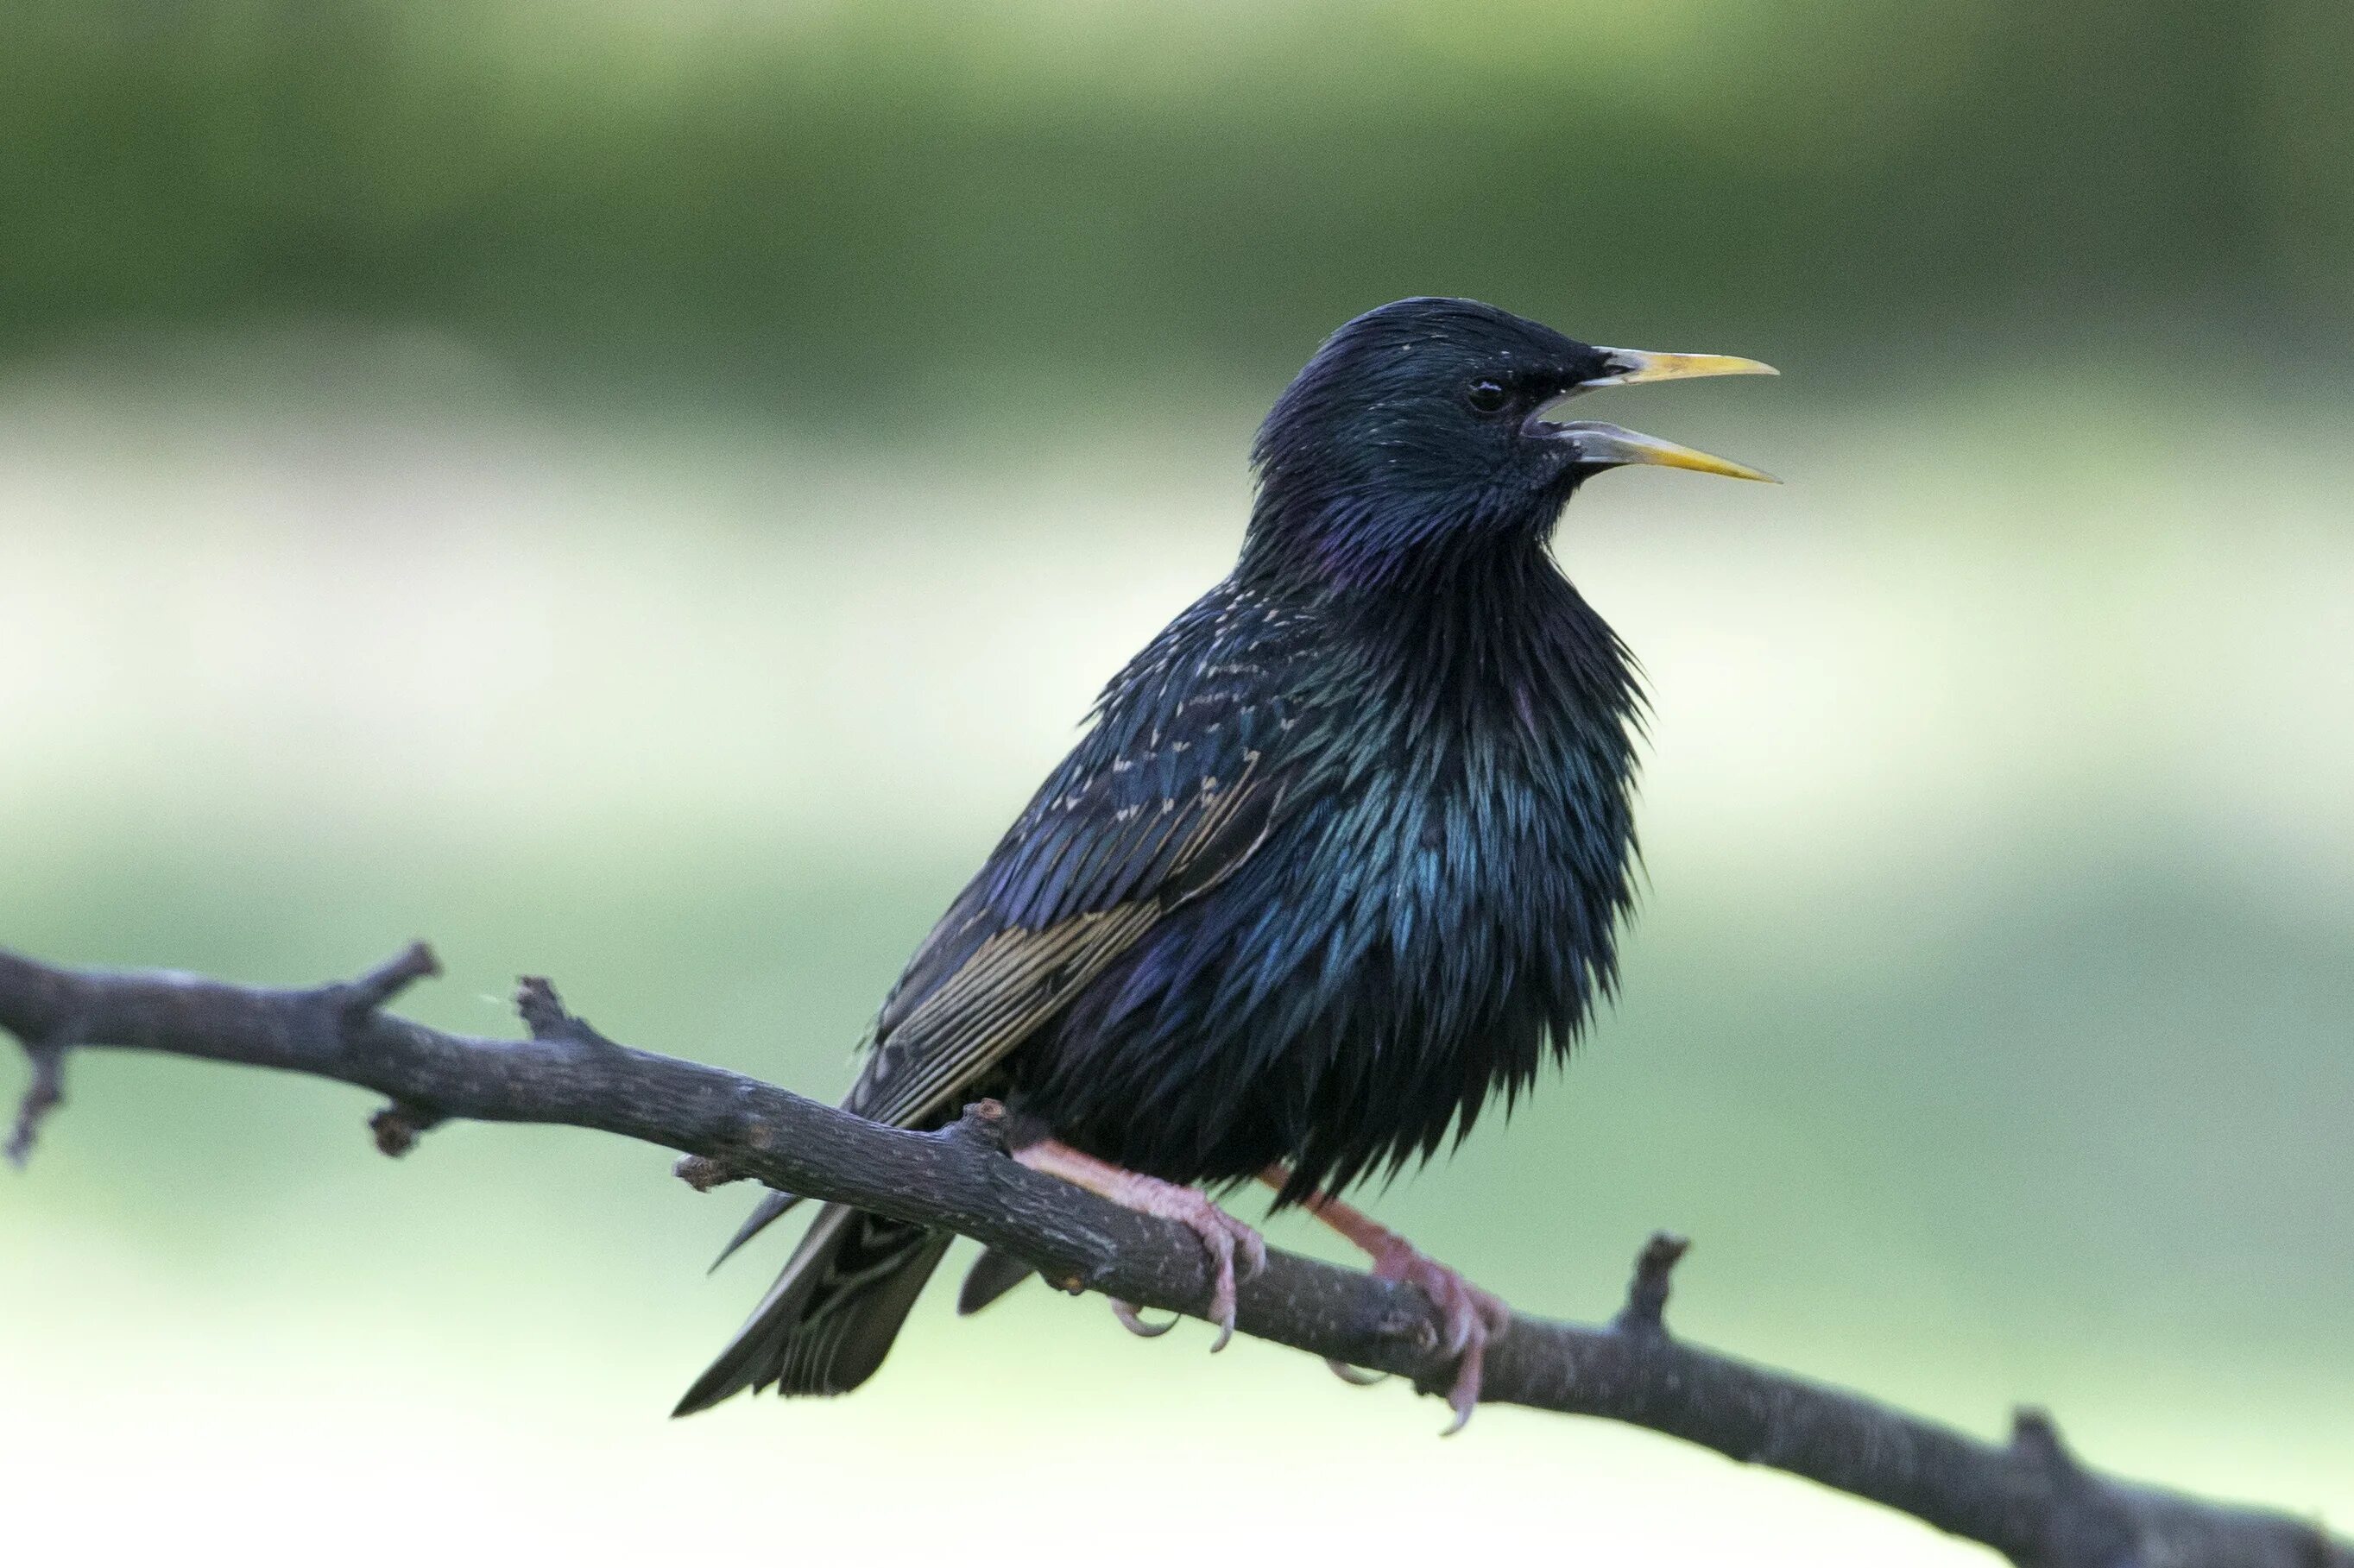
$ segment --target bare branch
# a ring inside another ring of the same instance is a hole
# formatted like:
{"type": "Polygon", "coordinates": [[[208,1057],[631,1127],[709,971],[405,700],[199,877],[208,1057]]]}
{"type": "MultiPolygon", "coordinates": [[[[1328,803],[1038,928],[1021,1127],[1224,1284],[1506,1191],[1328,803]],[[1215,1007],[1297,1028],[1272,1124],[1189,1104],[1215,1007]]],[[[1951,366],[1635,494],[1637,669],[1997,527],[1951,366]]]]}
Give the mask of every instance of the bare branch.
{"type": "MultiPolygon", "coordinates": [[[[569,1012],[545,980],[525,980],[517,999],[531,1037],[514,1042],[448,1034],[383,1012],[385,1003],[437,966],[420,944],[357,980],[311,990],[262,990],[164,972],[97,973],[59,969],[0,950],[0,1025],[27,1047],[34,1075],[9,1151],[17,1154],[57,1097],[68,1049],[131,1048],[306,1074],[354,1084],[391,1102],[371,1122],[379,1149],[397,1154],[440,1119],[573,1125],[657,1144],[686,1155],[678,1173],[695,1181],[742,1179],[970,1235],[1056,1284],[1199,1317],[1210,1293],[1201,1249],[1181,1226],[1130,1213],[1004,1158],[995,1121],[977,1112],[936,1134],[889,1129],[735,1073],[616,1044],[569,1012]]],[[[2037,1568],[2354,1568],[2354,1546],[2294,1517],[2211,1503],[2112,1479],[2082,1467],[2044,1415],[2022,1412],[2009,1444],[1993,1445],[1845,1392],[1684,1344],[1663,1331],[1669,1278],[1685,1244],[1662,1234],[1645,1248],[1618,1320],[1601,1328],[1520,1316],[1490,1345],[1484,1399],[1630,1423],[1883,1504],[2037,1568]]],[[[1352,1366],[1428,1380],[1439,1331],[1432,1304],[1416,1289],[1277,1251],[1240,1292],[1239,1330],[1352,1366]]]]}

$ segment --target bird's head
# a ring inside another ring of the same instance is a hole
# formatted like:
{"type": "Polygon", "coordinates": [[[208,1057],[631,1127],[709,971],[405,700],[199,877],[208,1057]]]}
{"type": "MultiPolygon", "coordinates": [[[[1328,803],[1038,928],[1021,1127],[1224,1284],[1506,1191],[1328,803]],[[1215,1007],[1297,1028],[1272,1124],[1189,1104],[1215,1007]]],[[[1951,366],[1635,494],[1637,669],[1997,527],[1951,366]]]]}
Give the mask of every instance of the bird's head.
{"type": "Polygon", "coordinates": [[[1717,355],[1649,353],[1589,345],[1491,306],[1467,300],[1416,297],[1360,314],[1333,334],[1280,397],[1262,427],[1253,451],[1259,486],[1250,547],[1344,575],[1384,574],[1429,549],[1505,537],[1543,538],[1570,493],[1587,477],[1611,468],[1646,463],[1760,481],[1770,475],[1608,423],[1547,418],[1562,400],[1598,387],[1695,376],[1775,373],[1756,361],[1717,355]]]}

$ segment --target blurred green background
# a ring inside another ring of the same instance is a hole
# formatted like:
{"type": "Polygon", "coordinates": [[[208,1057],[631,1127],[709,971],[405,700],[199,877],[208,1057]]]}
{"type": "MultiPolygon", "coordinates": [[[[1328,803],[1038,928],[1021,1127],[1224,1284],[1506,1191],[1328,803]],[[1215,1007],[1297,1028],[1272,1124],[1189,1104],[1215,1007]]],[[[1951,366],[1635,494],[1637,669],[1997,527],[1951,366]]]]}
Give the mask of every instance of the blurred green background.
{"type": "MultiPolygon", "coordinates": [[[[1240,533],[1252,425],[1325,330],[1397,294],[1474,293],[1601,342],[1765,356],[1785,379],[1619,393],[1610,416],[1779,471],[1779,492],[1641,473],[1596,483],[1562,530],[1563,562],[1645,659],[1658,706],[1643,822],[1651,875],[1620,1002],[1568,1077],[1379,1210],[1524,1308],[1604,1315],[1649,1228],[1696,1235],[1673,1311],[1687,1334],[1994,1433],[2014,1401],[2048,1402],[2091,1458],[2126,1472],[2354,1520],[2354,530],[2341,470],[2354,405],[2354,26],[2339,1],[1663,0],[1488,5],[997,4],[18,4],[0,11],[0,941],[59,961],[175,966],[288,984],[350,973],[425,934],[453,969],[414,1009],[440,1024],[497,1031],[514,972],[548,972],[608,1032],[832,1096],[868,1010],[1120,659],[1225,568],[1240,533]]],[[[975,1562],[1447,1551],[1702,1562],[1964,1563],[1980,1554],[1882,1512],[1627,1430],[1497,1409],[1443,1446],[1436,1404],[1342,1388],[1305,1358],[1247,1343],[1212,1362],[1199,1327],[1139,1346],[1095,1304],[1030,1290],[969,1323],[935,1290],[879,1381],[850,1401],[661,1416],[762,1285],[772,1254],[699,1277],[745,1200],[689,1193],[655,1151],[553,1130],[447,1128],[398,1166],[369,1150],[354,1094],[178,1063],[89,1056],[37,1160],[0,1211],[0,1503],[69,1561],[114,1561],[220,1538],[258,1562],[949,1552],[975,1562]]]]}

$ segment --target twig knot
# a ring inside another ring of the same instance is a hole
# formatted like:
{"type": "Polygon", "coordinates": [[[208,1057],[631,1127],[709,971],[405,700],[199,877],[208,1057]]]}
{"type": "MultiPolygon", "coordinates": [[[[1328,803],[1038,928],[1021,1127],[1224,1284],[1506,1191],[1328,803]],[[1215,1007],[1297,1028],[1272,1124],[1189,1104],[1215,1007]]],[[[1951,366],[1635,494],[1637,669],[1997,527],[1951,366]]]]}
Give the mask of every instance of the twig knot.
{"type": "Polygon", "coordinates": [[[11,1164],[21,1170],[27,1164],[44,1119],[64,1103],[63,1073],[69,1032],[62,1029],[38,1044],[27,1044],[25,1048],[31,1068],[30,1079],[21,1099],[5,1154],[11,1164]]]}
{"type": "Polygon", "coordinates": [[[372,1115],[368,1124],[377,1150],[388,1158],[398,1159],[410,1151],[423,1133],[436,1127],[445,1118],[426,1107],[396,1099],[372,1115]]]}
{"type": "Polygon", "coordinates": [[[1612,1325],[1625,1334],[1665,1336],[1664,1310],[1670,1295],[1672,1272],[1691,1245],[1687,1238],[1666,1232],[1656,1232],[1649,1240],[1638,1256],[1625,1304],[1612,1325]]]}
{"type": "Polygon", "coordinates": [[[620,1053],[624,1048],[599,1033],[586,1020],[569,1011],[550,980],[543,977],[525,976],[518,980],[514,1004],[533,1040],[547,1043],[567,1043],[595,1053],[620,1053]]]}

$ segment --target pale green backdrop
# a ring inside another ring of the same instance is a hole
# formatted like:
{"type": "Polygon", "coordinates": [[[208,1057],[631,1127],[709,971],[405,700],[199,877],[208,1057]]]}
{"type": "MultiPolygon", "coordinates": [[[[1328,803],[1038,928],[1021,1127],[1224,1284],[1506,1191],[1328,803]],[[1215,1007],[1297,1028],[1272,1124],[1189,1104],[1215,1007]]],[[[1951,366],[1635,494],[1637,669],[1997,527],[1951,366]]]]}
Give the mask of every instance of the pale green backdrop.
{"type": "MultiPolygon", "coordinates": [[[[425,935],[451,966],[413,1005],[445,1026],[502,1030],[513,976],[545,971],[609,1033],[832,1096],[871,1006],[1122,657],[1222,570],[1240,533],[1251,425],[1324,329],[1397,293],[1475,292],[1600,341],[1764,356],[1785,379],[1617,393],[1607,416],[1779,471],[1780,491],[1658,472],[1610,476],[1572,509],[1561,559],[1644,659],[1657,705],[1643,817],[1649,875],[1619,1003],[1568,1075],[1379,1211],[1526,1308],[1606,1315],[1649,1228],[1693,1234],[1672,1318],[1688,1335],[1991,1432],[2032,1400],[2099,1463],[2187,1486],[2354,1518],[2354,624],[2346,27],[2338,6],[1949,4],[1272,7],[552,5],[26,5],[1,21],[0,943],[67,962],[174,966],[289,984],[353,972],[425,935]]],[[[690,1193],[658,1152],[561,1131],[453,1127],[396,1165],[369,1150],[359,1096],[182,1063],[88,1056],[30,1171],[0,1184],[0,1511],[53,1561],[117,1561],[214,1541],[252,1563],[936,1556],[1192,1563],[1469,1552],[1532,1560],[1961,1564],[1979,1554],[1889,1514],[1628,1430],[1498,1409],[1441,1445],[1441,1409],[1255,1343],[1210,1361],[1200,1327],[1139,1344],[1101,1309],[1032,1288],[971,1322],[928,1298],[883,1376],[852,1400],[662,1415],[763,1284],[774,1249],[701,1277],[745,1198],[690,1193]]]]}

